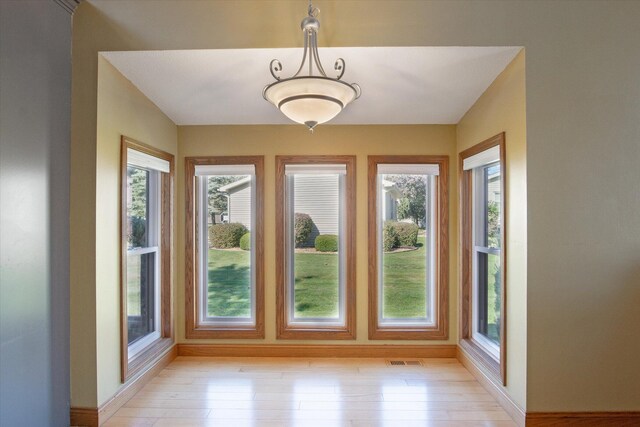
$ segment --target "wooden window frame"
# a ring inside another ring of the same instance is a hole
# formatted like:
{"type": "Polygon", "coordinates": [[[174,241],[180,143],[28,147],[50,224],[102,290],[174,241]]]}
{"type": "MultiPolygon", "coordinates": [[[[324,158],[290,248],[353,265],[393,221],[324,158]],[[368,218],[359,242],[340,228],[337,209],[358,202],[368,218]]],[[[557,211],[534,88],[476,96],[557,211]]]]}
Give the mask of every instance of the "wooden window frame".
{"type": "Polygon", "coordinates": [[[264,156],[212,156],[210,157],[185,157],[185,307],[186,339],[261,339],[265,337],[264,303],[264,156]],[[199,254],[196,236],[197,231],[196,202],[195,167],[200,165],[253,165],[255,169],[255,231],[255,242],[253,250],[255,251],[255,314],[255,325],[215,324],[205,324],[198,321],[199,298],[197,272],[197,266],[199,254]]]}
{"type": "Polygon", "coordinates": [[[381,156],[368,156],[368,239],[369,261],[368,275],[369,289],[369,310],[368,314],[369,340],[447,340],[449,336],[449,194],[449,157],[437,155],[386,155],[381,156]],[[378,176],[377,169],[378,164],[437,164],[439,168],[439,175],[435,177],[437,190],[436,207],[437,218],[436,265],[436,308],[435,322],[434,326],[380,325],[378,317],[379,304],[378,277],[378,244],[377,207],[378,189],[377,180],[378,176]]]}
{"type": "Polygon", "coordinates": [[[346,155],[326,156],[276,156],[276,306],[276,317],[277,339],[328,340],[351,340],[356,338],[356,306],[355,302],[356,274],[356,156],[346,155]],[[285,239],[286,233],[285,216],[286,191],[285,166],[296,164],[346,164],[345,189],[346,212],[345,225],[346,274],[345,289],[345,325],[340,327],[315,325],[311,326],[287,324],[287,304],[285,239]]]}
{"type": "Polygon", "coordinates": [[[459,153],[460,241],[461,254],[460,289],[460,346],[477,362],[484,366],[494,379],[506,386],[507,343],[506,339],[507,329],[507,288],[507,264],[506,260],[507,248],[507,224],[506,220],[507,216],[506,196],[505,192],[507,179],[506,166],[505,133],[503,132],[459,153]],[[472,338],[473,326],[473,183],[473,170],[463,171],[463,160],[496,146],[500,148],[501,175],[501,193],[500,197],[501,213],[501,250],[500,254],[501,272],[501,302],[500,349],[500,360],[496,359],[472,338]]]}
{"type": "Polygon", "coordinates": [[[120,253],[121,264],[120,279],[120,296],[121,379],[123,383],[145,369],[149,364],[173,345],[174,341],[172,299],[172,278],[173,212],[174,182],[174,155],[125,136],[121,136],[121,155],[120,234],[121,238],[120,253]],[[160,177],[161,192],[160,209],[160,292],[161,319],[160,324],[160,337],[129,360],[128,353],[127,281],[127,171],[128,159],[127,152],[128,148],[168,161],[170,169],[169,173],[162,173],[160,177]]]}

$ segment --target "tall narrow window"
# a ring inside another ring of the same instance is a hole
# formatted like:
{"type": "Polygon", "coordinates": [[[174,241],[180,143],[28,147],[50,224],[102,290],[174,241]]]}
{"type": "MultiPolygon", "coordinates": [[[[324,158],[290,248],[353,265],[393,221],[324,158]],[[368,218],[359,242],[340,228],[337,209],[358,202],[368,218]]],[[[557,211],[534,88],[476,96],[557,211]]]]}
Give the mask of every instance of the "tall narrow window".
{"type": "Polygon", "coordinates": [[[476,314],[473,318],[473,337],[497,358],[499,358],[501,313],[500,314],[501,296],[500,264],[501,242],[500,234],[501,224],[500,204],[501,192],[501,166],[499,161],[473,168],[473,233],[474,237],[473,248],[474,310],[476,314]]]}
{"type": "Polygon", "coordinates": [[[127,321],[129,356],[134,356],[149,343],[160,337],[160,321],[159,298],[160,293],[159,250],[159,234],[160,185],[159,185],[160,171],[146,167],[142,167],[130,162],[127,168],[127,258],[127,321]]]}
{"type": "Polygon", "coordinates": [[[256,236],[250,232],[255,229],[255,165],[196,165],[195,170],[199,200],[198,219],[200,232],[198,236],[199,254],[199,279],[200,291],[199,324],[223,325],[232,324],[255,326],[255,268],[254,251],[250,250],[256,236]]]}
{"type": "Polygon", "coordinates": [[[193,316],[187,319],[188,337],[249,338],[261,337],[264,332],[262,308],[263,293],[262,288],[262,223],[260,215],[262,210],[262,158],[220,158],[205,159],[187,158],[187,185],[189,193],[194,195],[193,200],[188,200],[187,213],[188,232],[193,232],[193,249],[187,252],[187,266],[193,266],[188,281],[191,285],[188,293],[193,295],[193,300],[188,299],[188,312],[193,316]]]}
{"type": "Polygon", "coordinates": [[[447,235],[446,187],[447,159],[440,157],[370,156],[369,171],[370,199],[369,247],[370,251],[370,339],[442,339],[446,337],[446,271],[447,259],[445,239],[447,235]]]}
{"type": "Polygon", "coordinates": [[[353,322],[353,206],[354,184],[353,180],[354,158],[350,156],[304,158],[278,156],[278,239],[279,243],[278,260],[278,307],[281,307],[278,317],[278,338],[321,338],[348,339],[354,337],[353,322]]]}
{"type": "Polygon", "coordinates": [[[122,299],[122,380],[124,381],[171,344],[170,292],[171,270],[170,262],[171,240],[171,196],[173,156],[123,137],[122,142],[122,299]]]}
{"type": "Polygon", "coordinates": [[[463,250],[462,275],[463,310],[462,315],[462,346],[483,362],[505,383],[505,359],[504,336],[505,330],[504,243],[504,135],[501,134],[461,153],[460,158],[462,173],[461,181],[462,243],[463,250]]]}

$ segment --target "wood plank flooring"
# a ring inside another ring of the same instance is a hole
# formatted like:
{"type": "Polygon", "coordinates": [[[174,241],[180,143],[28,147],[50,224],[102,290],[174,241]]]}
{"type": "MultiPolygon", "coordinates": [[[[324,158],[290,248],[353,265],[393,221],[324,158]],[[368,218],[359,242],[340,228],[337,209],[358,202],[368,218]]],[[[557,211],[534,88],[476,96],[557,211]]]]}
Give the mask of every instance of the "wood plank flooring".
{"type": "Polygon", "coordinates": [[[389,366],[384,359],[228,358],[178,357],[105,422],[104,427],[145,426],[163,427],[244,426],[288,426],[411,427],[415,426],[454,427],[480,426],[513,427],[517,426],[496,401],[456,359],[419,359],[424,366],[389,366]]]}

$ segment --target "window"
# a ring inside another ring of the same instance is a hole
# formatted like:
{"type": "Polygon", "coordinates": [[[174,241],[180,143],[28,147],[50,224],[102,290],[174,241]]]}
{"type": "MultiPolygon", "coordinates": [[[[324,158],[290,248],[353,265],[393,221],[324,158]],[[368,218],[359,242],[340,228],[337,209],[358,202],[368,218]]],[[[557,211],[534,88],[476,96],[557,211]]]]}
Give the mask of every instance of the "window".
{"type": "Polygon", "coordinates": [[[277,318],[278,338],[311,339],[355,339],[354,298],[355,276],[354,263],[355,156],[331,156],[299,157],[277,156],[277,262],[277,318]]]}
{"type": "Polygon", "coordinates": [[[447,306],[448,294],[448,193],[447,188],[448,158],[441,156],[369,156],[369,339],[444,339],[448,338],[447,306]]]}
{"type": "Polygon", "coordinates": [[[129,357],[133,356],[160,336],[159,315],[159,269],[159,203],[160,199],[159,182],[160,171],[141,167],[129,162],[127,170],[127,281],[127,297],[128,335],[129,357]]]}
{"type": "Polygon", "coordinates": [[[172,344],[171,296],[171,203],[173,168],[173,156],[164,152],[123,137],[122,142],[122,281],[121,303],[122,311],[121,345],[122,381],[128,379],[172,344]]]}
{"type": "Polygon", "coordinates": [[[187,199],[186,217],[188,246],[186,255],[187,275],[187,338],[264,338],[263,289],[263,262],[262,193],[263,157],[212,157],[212,158],[186,158],[186,175],[187,199]]]}
{"type": "Polygon", "coordinates": [[[473,356],[486,366],[506,386],[505,341],[505,298],[504,203],[504,134],[501,134],[460,153],[461,174],[462,250],[462,300],[461,345],[473,356]]]}

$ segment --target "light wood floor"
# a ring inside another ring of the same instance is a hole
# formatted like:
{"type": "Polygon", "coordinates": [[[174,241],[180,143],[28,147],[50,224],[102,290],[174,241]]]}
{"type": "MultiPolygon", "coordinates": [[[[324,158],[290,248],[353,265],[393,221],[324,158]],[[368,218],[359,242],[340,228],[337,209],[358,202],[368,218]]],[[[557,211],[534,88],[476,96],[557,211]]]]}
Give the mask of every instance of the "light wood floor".
{"type": "Polygon", "coordinates": [[[494,399],[456,359],[419,359],[424,366],[389,366],[384,359],[228,358],[178,357],[111,417],[106,423],[105,427],[128,426],[269,426],[351,426],[355,427],[384,426],[402,427],[423,426],[516,426],[513,421],[494,399]]]}

